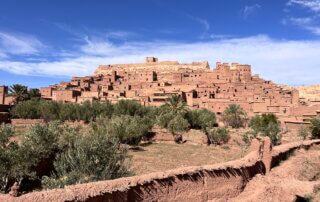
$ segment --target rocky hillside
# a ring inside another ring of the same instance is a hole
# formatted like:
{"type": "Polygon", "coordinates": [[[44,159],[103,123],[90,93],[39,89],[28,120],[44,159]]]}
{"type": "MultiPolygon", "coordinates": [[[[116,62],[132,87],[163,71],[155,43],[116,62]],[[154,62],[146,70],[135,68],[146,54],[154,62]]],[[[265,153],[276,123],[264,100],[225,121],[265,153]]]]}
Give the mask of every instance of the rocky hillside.
{"type": "Polygon", "coordinates": [[[304,98],[308,100],[316,99],[320,100],[320,85],[311,85],[309,86],[301,86],[296,88],[299,92],[300,97],[303,98],[304,98]]]}

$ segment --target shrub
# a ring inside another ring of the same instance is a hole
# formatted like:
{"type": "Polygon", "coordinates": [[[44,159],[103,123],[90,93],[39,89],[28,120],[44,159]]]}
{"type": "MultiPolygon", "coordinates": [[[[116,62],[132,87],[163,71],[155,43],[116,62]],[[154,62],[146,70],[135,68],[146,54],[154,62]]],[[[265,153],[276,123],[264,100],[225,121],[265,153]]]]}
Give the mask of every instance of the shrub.
{"type": "Polygon", "coordinates": [[[133,100],[119,100],[114,106],[114,114],[117,115],[128,115],[133,116],[137,115],[138,116],[142,116],[146,114],[147,112],[146,108],[142,106],[142,105],[137,102],[133,100]]]}
{"type": "Polygon", "coordinates": [[[217,123],[216,122],[216,118],[215,113],[208,111],[210,110],[204,109],[200,109],[202,110],[190,110],[186,115],[186,117],[191,127],[192,128],[196,129],[200,129],[204,131],[207,129],[205,128],[210,128],[214,127],[217,123]]]}
{"type": "Polygon", "coordinates": [[[158,117],[157,115],[156,122],[157,124],[163,128],[168,128],[169,123],[175,116],[175,114],[173,113],[164,113],[160,114],[158,117]]]}
{"type": "Polygon", "coordinates": [[[254,131],[257,135],[266,136],[268,136],[271,140],[273,145],[274,145],[278,144],[281,140],[280,129],[280,123],[277,118],[274,114],[263,114],[261,115],[257,115],[251,119],[249,125],[254,131]]]}
{"type": "Polygon", "coordinates": [[[47,101],[41,100],[43,101],[39,102],[39,109],[40,117],[46,121],[48,121],[59,120],[60,104],[57,102],[51,101],[47,101]]]}
{"type": "Polygon", "coordinates": [[[228,130],[225,128],[215,128],[210,130],[209,130],[207,134],[208,136],[209,141],[211,144],[220,145],[226,143],[227,143],[230,138],[230,136],[228,130]]]}
{"type": "Polygon", "coordinates": [[[78,113],[77,106],[79,105],[72,103],[60,103],[59,114],[59,120],[63,121],[70,120],[77,120],[78,118],[78,113]]]}
{"type": "Polygon", "coordinates": [[[40,113],[39,108],[40,101],[37,99],[30,99],[32,100],[25,101],[21,101],[16,104],[13,109],[12,114],[14,117],[28,119],[37,119],[41,117],[40,113]]]}
{"type": "Polygon", "coordinates": [[[10,139],[13,135],[13,131],[11,127],[7,125],[1,125],[0,130],[0,192],[8,192],[8,191],[10,187],[10,182],[12,186],[12,176],[10,170],[11,172],[13,165],[14,167],[13,156],[17,146],[15,143],[10,143],[9,141],[10,139]]]}
{"type": "Polygon", "coordinates": [[[41,97],[41,93],[40,93],[39,89],[35,88],[31,89],[29,89],[28,94],[29,98],[32,98],[30,99],[35,98],[37,99],[41,97]]]}
{"type": "Polygon", "coordinates": [[[232,127],[233,128],[237,128],[244,127],[246,120],[246,114],[242,108],[238,105],[234,104],[230,104],[228,108],[226,108],[222,115],[223,119],[226,124],[227,125],[232,127]]]}
{"type": "Polygon", "coordinates": [[[320,117],[315,118],[311,119],[310,123],[311,121],[311,123],[310,127],[312,139],[319,139],[320,137],[320,117]]]}
{"type": "Polygon", "coordinates": [[[94,118],[95,118],[99,116],[108,117],[110,118],[112,115],[114,111],[114,108],[112,104],[108,101],[104,102],[94,101],[92,103],[92,107],[94,118]]]}
{"type": "Polygon", "coordinates": [[[76,111],[76,120],[82,120],[86,122],[88,122],[95,119],[95,116],[93,106],[89,101],[85,101],[85,102],[81,104],[82,105],[77,104],[74,106],[76,111]]]}
{"type": "Polygon", "coordinates": [[[23,138],[23,142],[21,146],[27,148],[29,152],[33,155],[35,155],[34,159],[39,159],[47,157],[53,153],[58,149],[58,139],[61,133],[62,133],[62,129],[59,125],[59,122],[55,121],[56,122],[51,122],[48,124],[38,124],[31,127],[27,130],[23,138]]]}
{"type": "Polygon", "coordinates": [[[59,132],[57,123],[52,123],[48,125],[36,125],[29,128],[26,133],[22,140],[21,144],[17,144],[15,141],[10,141],[10,138],[14,136],[14,133],[10,126],[2,125],[0,128],[0,142],[1,140],[0,149],[0,190],[3,192],[8,192],[13,183],[17,182],[19,186],[24,186],[22,183],[24,179],[35,179],[36,176],[35,169],[38,163],[42,160],[50,156],[56,151],[57,147],[57,141],[59,132]]]}
{"type": "Polygon", "coordinates": [[[300,127],[298,133],[299,131],[299,136],[304,140],[306,140],[309,135],[309,131],[308,128],[304,127],[300,127]]]}
{"type": "Polygon", "coordinates": [[[97,130],[90,134],[74,139],[74,141],[69,143],[69,147],[67,149],[57,156],[54,166],[56,171],[51,177],[43,177],[42,182],[43,186],[49,188],[58,188],[73,184],[89,182],[101,180],[113,179],[129,175],[131,174],[126,165],[125,160],[127,156],[127,150],[119,146],[117,138],[112,136],[108,136],[101,132],[101,130],[97,130]]]}
{"type": "Polygon", "coordinates": [[[250,145],[252,139],[256,138],[258,134],[256,133],[258,132],[253,131],[249,131],[247,132],[244,134],[243,134],[242,138],[243,142],[249,145],[250,145]]]}
{"type": "Polygon", "coordinates": [[[143,137],[146,137],[149,131],[152,127],[152,122],[138,116],[121,115],[119,116],[113,116],[111,119],[107,118],[100,118],[94,123],[92,123],[93,125],[94,130],[98,131],[99,130],[103,130],[106,135],[112,136],[118,138],[120,142],[124,144],[135,145],[139,144],[143,137]]]}
{"type": "Polygon", "coordinates": [[[182,117],[182,115],[178,115],[180,114],[177,115],[169,122],[167,127],[170,132],[175,133],[183,132],[188,130],[189,124],[187,120],[182,117]]]}

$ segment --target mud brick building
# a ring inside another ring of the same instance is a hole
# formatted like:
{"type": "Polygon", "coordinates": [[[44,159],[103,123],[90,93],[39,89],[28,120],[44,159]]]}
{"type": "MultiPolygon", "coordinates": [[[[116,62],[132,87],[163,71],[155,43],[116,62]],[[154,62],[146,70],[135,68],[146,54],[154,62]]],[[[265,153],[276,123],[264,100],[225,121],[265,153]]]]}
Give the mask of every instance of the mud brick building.
{"type": "MultiPolygon", "coordinates": [[[[82,103],[86,101],[109,101],[114,103],[122,99],[126,99],[135,100],[145,106],[158,106],[164,104],[171,95],[180,95],[185,101],[190,108],[198,109],[205,108],[214,112],[219,115],[231,104],[238,104],[246,111],[249,116],[262,113],[275,113],[284,125],[290,128],[298,128],[309,123],[310,118],[320,115],[320,104],[313,103],[311,104],[306,103],[303,98],[299,98],[299,91],[294,88],[278,85],[271,81],[260,78],[259,75],[252,75],[251,69],[250,65],[234,63],[223,63],[217,62],[215,68],[210,68],[209,62],[193,62],[189,64],[182,64],[176,61],[158,61],[158,59],[153,57],[147,57],[145,63],[129,64],[100,65],[92,76],[78,77],[74,77],[68,82],[64,82],[46,87],[40,88],[41,97],[44,99],[65,102],[69,102],[82,103]]],[[[5,86],[0,86],[0,106],[7,108],[14,103],[14,98],[7,94],[8,88],[5,86]]],[[[7,110],[2,110],[4,113],[3,118],[6,119],[7,114],[7,110]]]]}
{"type": "Polygon", "coordinates": [[[193,62],[190,64],[181,64],[176,61],[158,61],[158,59],[153,57],[147,57],[145,63],[129,64],[100,65],[96,70],[93,76],[79,77],[73,77],[70,82],[66,82],[39,89],[43,98],[67,102],[76,102],[81,103],[85,101],[102,100],[108,100],[112,102],[116,102],[121,99],[130,99],[135,100],[146,106],[156,106],[165,103],[168,98],[174,94],[179,94],[184,98],[189,107],[194,108],[206,108],[219,114],[223,112],[230,103],[238,104],[250,114],[271,112],[281,115],[286,115],[291,113],[291,108],[299,106],[299,94],[297,90],[287,90],[277,85],[270,81],[263,80],[257,75],[252,75],[250,65],[234,63],[229,64],[217,62],[215,68],[211,69],[208,62],[193,62]]]}

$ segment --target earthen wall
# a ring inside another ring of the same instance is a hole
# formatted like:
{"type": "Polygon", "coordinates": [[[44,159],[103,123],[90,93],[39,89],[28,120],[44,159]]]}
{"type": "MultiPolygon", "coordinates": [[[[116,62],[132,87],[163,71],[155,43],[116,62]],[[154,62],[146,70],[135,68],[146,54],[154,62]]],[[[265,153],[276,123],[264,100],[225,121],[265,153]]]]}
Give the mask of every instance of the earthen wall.
{"type": "Polygon", "coordinates": [[[308,148],[315,144],[320,144],[320,140],[308,141],[303,141],[282,145],[275,147],[271,150],[271,144],[270,140],[265,139],[260,146],[255,139],[252,144],[250,153],[242,159],[219,164],[205,166],[181,168],[164,172],[160,172],[156,173],[113,180],[96,182],[84,184],[68,186],[64,189],[58,189],[54,190],[30,193],[17,198],[9,198],[13,201],[85,201],[89,202],[98,201],[196,201],[225,200],[229,198],[235,197],[241,193],[249,181],[257,174],[266,174],[273,167],[277,165],[280,161],[285,160],[290,153],[299,148],[308,148]]]}

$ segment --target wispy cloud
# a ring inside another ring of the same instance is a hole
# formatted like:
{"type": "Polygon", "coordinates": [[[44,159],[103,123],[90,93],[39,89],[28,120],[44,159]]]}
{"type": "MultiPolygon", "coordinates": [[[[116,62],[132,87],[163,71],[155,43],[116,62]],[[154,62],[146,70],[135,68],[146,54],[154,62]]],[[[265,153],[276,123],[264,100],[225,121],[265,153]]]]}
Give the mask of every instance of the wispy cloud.
{"type": "Polygon", "coordinates": [[[319,35],[320,37],[320,26],[319,21],[320,15],[320,0],[289,0],[287,3],[288,6],[293,7],[291,6],[296,6],[306,8],[314,12],[310,12],[306,14],[306,17],[288,17],[282,20],[282,23],[285,25],[292,24],[300,27],[306,30],[307,30],[315,35],[319,35]]]}
{"type": "Polygon", "coordinates": [[[197,17],[189,15],[189,17],[195,21],[196,21],[202,25],[205,31],[208,31],[210,29],[210,25],[208,21],[199,17],[197,17]]]}
{"type": "Polygon", "coordinates": [[[199,17],[193,16],[188,14],[187,16],[194,21],[200,24],[203,28],[203,30],[200,36],[199,37],[200,39],[204,39],[209,37],[210,36],[209,32],[210,28],[210,23],[205,19],[199,17]]]}
{"type": "Polygon", "coordinates": [[[297,18],[291,17],[290,20],[291,22],[297,25],[299,25],[304,26],[309,25],[313,22],[313,18],[309,17],[297,18]]]}
{"type": "Polygon", "coordinates": [[[287,4],[288,5],[290,6],[295,5],[301,6],[305,8],[307,8],[315,12],[320,12],[320,0],[289,0],[287,4]]]}
{"type": "Polygon", "coordinates": [[[320,26],[316,24],[316,17],[300,17],[298,18],[294,17],[290,17],[282,20],[282,24],[285,25],[295,25],[300,27],[301,28],[309,31],[315,35],[316,35],[320,36],[320,26]]]}
{"type": "Polygon", "coordinates": [[[18,62],[8,59],[0,59],[0,69],[17,74],[55,76],[92,75],[96,67],[101,64],[142,62],[146,56],[155,56],[162,60],[178,60],[182,62],[202,61],[207,60],[213,67],[216,61],[248,63],[253,65],[253,72],[261,74],[266,79],[271,79],[278,83],[295,84],[307,84],[319,82],[320,66],[320,40],[300,41],[275,40],[264,35],[243,38],[234,38],[192,43],[185,43],[157,41],[145,42],[130,42],[118,45],[106,40],[92,40],[88,38],[86,43],[79,46],[78,56],[72,57],[66,56],[54,61],[40,62],[33,61],[27,62],[18,62]]]}
{"type": "Polygon", "coordinates": [[[262,6],[259,4],[252,4],[254,5],[249,5],[245,6],[242,13],[243,17],[244,18],[246,19],[247,17],[256,11],[256,10],[261,8],[262,6]]]}
{"type": "Polygon", "coordinates": [[[64,31],[77,38],[74,39],[82,41],[85,38],[90,34],[94,33],[96,37],[102,38],[113,39],[122,40],[124,41],[134,37],[139,36],[139,34],[132,32],[120,30],[107,30],[103,32],[102,31],[98,31],[91,29],[88,28],[84,26],[81,27],[81,29],[78,29],[68,25],[69,24],[61,23],[53,23],[55,26],[64,31]]]}
{"type": "Polygon", "coordinates": [[[40,40],[33,36],[17,34],[2,32],[0,32],[0,48],[2,52],[2,55],[6,56],[6,54],[19,55],[30,55],[39,53],[40,49],[44,47],[44,46],[40,40]]]}
{"type": "Polygon", "coordinates": [[[209,35],[210,39],[218,39],[222,40],[223,39],[227,39],[234,38],[234,35],[230,35],[218,34],[211,34],[209,35]]]}

